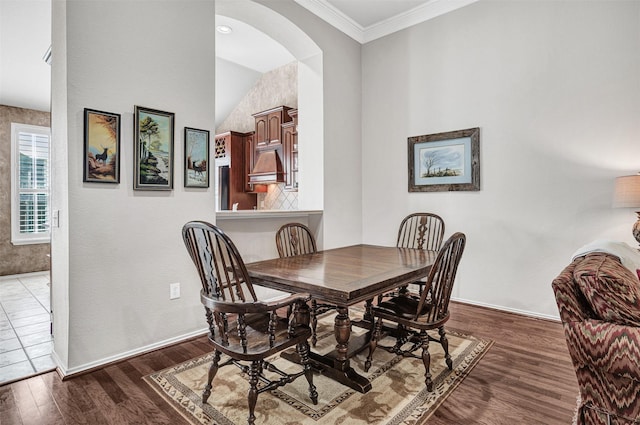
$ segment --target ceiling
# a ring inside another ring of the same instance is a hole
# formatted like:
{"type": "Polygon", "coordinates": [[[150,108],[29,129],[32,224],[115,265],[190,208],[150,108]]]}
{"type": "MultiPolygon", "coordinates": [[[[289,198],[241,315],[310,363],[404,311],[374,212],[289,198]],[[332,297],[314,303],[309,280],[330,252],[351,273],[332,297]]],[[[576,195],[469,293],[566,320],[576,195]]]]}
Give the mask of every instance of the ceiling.
{"type": "Polygon", "coordinates": [[[362,44],[366,43],[400,30],[436,17],[475,2],[478,0],[294,0],[299,4],[362,44]]]}
{"type": "MultiPolygon", "coordinates": [[[[50,67],[44,62],[43,57],[50,45],[51,35],[51,0],[0,0],[0,104],[39,110],[50,110],[50,67]]],[[[477,1],[473,0],[294,0],[300,5],[357,41],[363,44],[477,1]]],[[[230,35],[216,34],[216,54],[219,59],[261,74],[295,60],[285,48],[266,35],[246,24],[227,17],[216,16],[216,25],[227,25],[234,29],[230,35]]]]}
{"type": "Polygon", "coordinates": [[[50,111],[50,93],[51,89],[50,78],[51,69],[43,59],[51,43],[51,0],[0,0],[0,104],[44,111],[50,111]]]}

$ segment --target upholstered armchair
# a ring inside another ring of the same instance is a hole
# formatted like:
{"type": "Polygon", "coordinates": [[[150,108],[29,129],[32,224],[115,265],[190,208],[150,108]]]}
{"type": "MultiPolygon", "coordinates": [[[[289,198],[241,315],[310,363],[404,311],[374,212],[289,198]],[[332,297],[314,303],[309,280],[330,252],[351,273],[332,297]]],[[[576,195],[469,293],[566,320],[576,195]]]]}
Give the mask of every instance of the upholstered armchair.
{"type": "Polygon", "coordinates": [[[578,380],[580,395],[576,425],[589,424],[640,424],[640,284],[632,272],[623,266],[617,257],[602,253],[595,253],[577,258],[562,271],[552,284],[564,329],[567,344],[578,380]]]}

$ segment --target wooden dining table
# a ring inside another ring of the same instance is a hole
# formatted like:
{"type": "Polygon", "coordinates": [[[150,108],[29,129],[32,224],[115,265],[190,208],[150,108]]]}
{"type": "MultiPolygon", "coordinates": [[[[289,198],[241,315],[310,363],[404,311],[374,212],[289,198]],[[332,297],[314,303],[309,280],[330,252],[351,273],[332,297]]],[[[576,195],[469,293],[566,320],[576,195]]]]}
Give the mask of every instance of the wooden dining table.
{"type": "MultiPolygon", "coordinates": [[[[349,315],[349,307],[364,301],[370,307],[372,299],[378,295],[415,281],[426,276],[437,255],[436,251],[369,245],[362,244],[321,251],[310,254],[261,261],[247,264],[247,270],[254,284],[291,293],[308,293],[316,300],[337,305],[337,314],[334,321],[335,349],[329,353],[322,355],[312,351],[310,357],[315,366],[328,376],[364,394],[371,389],[371,382],[352,368],[348,359],[365,347],[367,333],[357,340],[351,338],[351,319],[349,315]]],[[[365,308],[364,321],[370,319],[365,308]]]]}

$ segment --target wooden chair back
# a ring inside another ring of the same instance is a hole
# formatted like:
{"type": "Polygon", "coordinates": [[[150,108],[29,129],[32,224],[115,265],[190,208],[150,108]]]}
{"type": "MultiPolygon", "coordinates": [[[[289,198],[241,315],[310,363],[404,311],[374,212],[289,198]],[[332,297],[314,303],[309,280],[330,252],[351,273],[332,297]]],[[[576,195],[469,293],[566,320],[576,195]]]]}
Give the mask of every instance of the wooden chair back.
{"type": "Polygon", "coordinates": [[[306,254],[318,252],[315,239],[310,229],[306,226],[300,223],[289,223],[280,227],[276,234],[276,244],[279,256],[281,258],[306,254]]]}
{"type": "Polygon", "coordinates": [[[202,283],[202,290],[204,294],[220,301],[237,302],[256,302],[257,298],[244,263],[237,249],[229,237],[220,229],[212,224],[201,221],[191,221],[183,226],[182,233],[184,243],[195,265],[202,283]]]}
{"type": "Polygon", "coordinates": [[[465,247],[466,242],[466,238],[463,233],[457,232],[450,237],[444,244],[440,250],[427,278],[425,288],[421,294],[414,320],[417,320],[419,316],[422,321],[428,323],[435,323],[444,322],[448,319],[449,313],[449,304],[456,275],[459,263],[465,247]],[[425,303],[431,305],[425,316],[422,312],[424,311],[425,303]]]}
{"type": "Polygon", "coordinates": [[[443,219],[438,215],[431,213],[413,213],[404,218],[400,225],[397,240],[397,247],[404,248],[411,248],[437,251],[441,247],[443,239],[445,227],[443,219]]]}

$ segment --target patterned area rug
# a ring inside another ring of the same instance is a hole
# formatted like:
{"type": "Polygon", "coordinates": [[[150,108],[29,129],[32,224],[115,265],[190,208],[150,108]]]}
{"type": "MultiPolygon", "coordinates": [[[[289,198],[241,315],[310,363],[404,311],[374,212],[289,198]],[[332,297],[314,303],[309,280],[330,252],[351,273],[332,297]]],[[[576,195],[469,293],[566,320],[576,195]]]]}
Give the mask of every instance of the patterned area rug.
{"type": "MultiPolygon", "coordinates": [[[[449,371],[443,359],[443,351],[439,343],[430,343],[431,367],[434,383],[434,392],[427,392],[424,383],[424,367],[421,360],[408,357],[403,358],[379,348],[375,353],[369,373],[364,373],[363,365],[368,349],[351,359],[352,368],[372,380],[372,389],[364,395],[320,374],[314,374],[314,382],[319,394],[319,402],[314,406],[308,397],[308,386],[304,377],[273,391],[260,394],[256,406],[256,423],[271,425],[316,424],[339,424],[422,425],[461,382],[492,345],[493,341],[480,339],[447,329],[450,353],[453,359],[454,371],[449,371]]],[[[247,423],[248,412],[246,395],[248,388],[247,378],[235,365],[220,369],[213,382],[213,390],[207,404],[201,404],[201,397],[213,355],[209,354],[150,375],[144,378],[167,402],[193,424],[239,425],[247,423]]],[[[336,343],[333,334],[333,315],[329,314],[318,322],[318,344],[314,350],[321,353],[330,351],[336,343]]],[[[273,362],[284,370],[299,370],[299,366],[278,357],[273,362]]],[[[395,341],[391,338],[385,338],[380,343],[390,347],[395,341]]],[[[366,332],[354,326],[351,335],[366,332]]]]}

